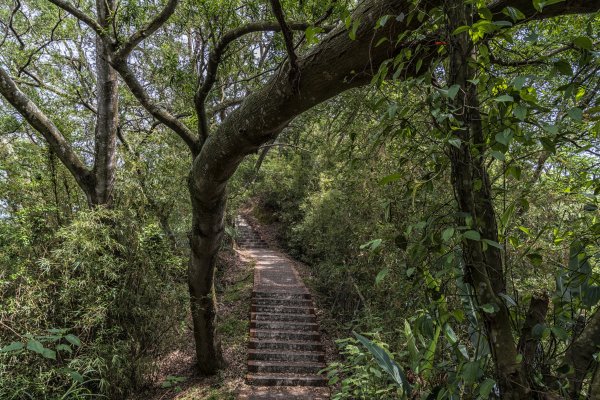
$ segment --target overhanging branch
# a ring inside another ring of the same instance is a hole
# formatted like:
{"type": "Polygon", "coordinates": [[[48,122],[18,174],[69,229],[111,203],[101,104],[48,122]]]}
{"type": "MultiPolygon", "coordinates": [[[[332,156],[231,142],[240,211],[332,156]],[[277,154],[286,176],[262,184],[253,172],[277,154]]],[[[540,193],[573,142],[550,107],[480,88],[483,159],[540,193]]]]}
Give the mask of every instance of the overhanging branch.
{"type": "MultiPolygon", "coordinates": [[[[194,100],[199,122],[199,131],[202,144],[208,136],[208,120],[206,114],[205,100],[216,81],[218,67],[221,61],[223,55],[230,43],[248,34],[256,32],[269,32],[267,31],[277,32],[281,30],[281,25],[277,22],[264,21],[262,22],[256,22],[247,24],[229,31],[225,33],[210,54],[207,65],[206,74],[203,80],[199,77],[198,87],[194,100]]],[[[290,29],[297,30],[305,30],[311,25],[307,23],[295,22],[289,24],[290,29]]]]}

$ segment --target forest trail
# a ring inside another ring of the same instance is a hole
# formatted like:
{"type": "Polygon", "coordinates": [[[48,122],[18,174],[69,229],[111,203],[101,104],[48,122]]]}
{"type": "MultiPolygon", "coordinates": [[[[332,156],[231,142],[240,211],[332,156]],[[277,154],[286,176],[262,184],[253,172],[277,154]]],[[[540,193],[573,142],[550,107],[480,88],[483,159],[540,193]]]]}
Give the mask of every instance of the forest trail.
{"type": "Polygon", "coordinates": [[[250,337],[248,345],[248,373],[245,380],[249,386],[237,397],[241,400],[262,400],[279,399],[303,400],[329,399],[326,377],[317,374],[325,365],[325,353],[320,334],[310,293],[292,264],[282,253],[268,248],[266,244],[243,218],[239,217],[236,222],[239,235],[237,242],[255,260],[254,279],[250,318],[250,337]]]}

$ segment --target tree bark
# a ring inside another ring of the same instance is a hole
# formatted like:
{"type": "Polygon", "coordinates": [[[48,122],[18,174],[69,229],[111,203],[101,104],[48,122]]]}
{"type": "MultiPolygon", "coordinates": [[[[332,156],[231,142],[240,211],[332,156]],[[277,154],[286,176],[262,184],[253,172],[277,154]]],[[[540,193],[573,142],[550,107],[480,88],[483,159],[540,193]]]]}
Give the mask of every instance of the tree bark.
{"type": "MultiPolygon", "coordinates": [[[[93,205],[103,205],[110,206],[113,199],[113,191],[115,180],[116,148],[116,142],[118,122],[118,74],[110,65],[111,50],[108,45],[101,37],[97,35],[96,42],[97,116],[95,130],[95,156],[93,172],[95,184],[93,190],[88,196],[88,201],[93,205]]],[[[113,0],[96,0],[98,23],[105,29],[109,29],[109,23],[114,5],[113,0]]]]}
{"type": "MultiPolygon", "coordinates": [[[[572,343],[565,355],[565,363],[569,365],[572,369],[569,379],[569,394],[572,399],[578,399],[582,388],[584,379],[593,367],[593,354],[597,352],[600,347],[600,311],[596,310],[585,327],[580,335],[572,343]]],[[[595,385],[598,386],[599,384],[594,377],[595,385]]],[[[599,390],[596,386],[595,391],[599,390]]]]}
{"type": "Polygon", "coordinates": [[[530,378],[539,365],[536,365],[536,353],[540,344],[540,339],[533,336],[533,329],[536,325],[544,322],[545,320],[549,305],[549,296],[545,293],[540,294],[534,294],[531,299],[528,311],[523,325],[521,329],[518,345],[517,347],[519,352],[523,357],[523,364],[526,375],[530,378]]]}
{"type": "MultiPolygon", "coordinates": [[[[470,217],[470,229],[478,231],[482,238],[499,243],[495,213],[492,202],[490,181],[484,163],[485,144],[476,85],[471,82],[476,78],[474,68],[468,63],[473,60],[474,45],[467,33],[450,36],[448,86],[459,85],[460,88],[454,100],[448,100],[456,121],[455,134],[460,140],[460,147],[449,146],[452,171],[452,180],[459,209],[464,214],[470,217]]],[[[480,240],[464,239],[463,244],[463,252],[465,257],[466,279],[474,288],[479,305],[493,310],[480,311],[496,370],[497,379],[502,399],[527,399],[531,396],[528,382],[521,364],[517,360],[517,349],[514,341],[509,313],[498,295],[506,290],[500,252],[497,248],[488,245],[486,250],[480,240]]],[[[449,24],[448,31],[453,32],[457,27],[472,24],[473,9],[460,0],[447,6],[447,13],[449,24]]],[[[461,217],[458,225],[468,225],[467,218],[461,217]]]]}

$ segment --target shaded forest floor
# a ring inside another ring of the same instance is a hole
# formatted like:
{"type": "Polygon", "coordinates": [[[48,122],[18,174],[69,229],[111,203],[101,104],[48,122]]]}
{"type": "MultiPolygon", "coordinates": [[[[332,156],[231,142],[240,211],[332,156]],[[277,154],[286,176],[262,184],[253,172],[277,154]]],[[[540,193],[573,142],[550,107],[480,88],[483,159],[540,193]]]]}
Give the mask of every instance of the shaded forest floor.
{"type": "Polygon", "coordinates": [[[245,386],[243,379],[246,372],[246,358],[248,335],[248,314],[253,282],[253,264],[243,251],[231,251],[220,254],[220,269],[222,273],[217,280],[217,298],[220,318],[218,322],[218,330],[227,367],[215,376],[209,377],[200,376],[196,371],[195,366],[196,359],[190,321],[185,339],[179,347],[158,361],[158,369],[153,380],[153,386],[131,398],[137,400],[190,400],[194,399],[219,400],[235,399],[238,391],[245,386]]]}

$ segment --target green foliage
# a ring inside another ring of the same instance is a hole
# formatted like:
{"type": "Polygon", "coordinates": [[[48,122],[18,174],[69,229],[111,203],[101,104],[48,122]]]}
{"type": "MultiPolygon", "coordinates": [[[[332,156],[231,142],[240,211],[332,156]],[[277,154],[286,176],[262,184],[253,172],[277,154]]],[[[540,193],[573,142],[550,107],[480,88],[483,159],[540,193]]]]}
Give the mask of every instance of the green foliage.
{"type": "Polygon", "coordinates": [[[112,398],[125,396],[129,391],[145,384],[153,367],[151,360],[178,340],[183,313],[174,310],[185,310],[184,286],[180,282],[184,264],[181,258],[172,254],[157,225],[138,226],[134,216],[123,212],[98,209],[94,211],[80,211],[68,225],[45,235],[52,243],[51,250],[40,254],[40,245],[47,246],[29,238],[32,232],[29,215],[23,215],[20,220],[2,220],[0,238],[11,253],[3,260],[0,284],[2,291],[2,324],[13,328],[0,336],[4,345],[0,350],[0,397],[9,399],[34,398],[77,398],[85,393],[112,398]]]}
{"type": "MultiPolygon", "coordinates": [[[[375,398],[384,400],[399,399],[403,392],[392,382],[389,376],[382,372],[378,363],[372,353],[366,350],[356,338],[336,340],[340,353],[344,358],[344,362],[334,362],[329,364],[325,371],[329,380],[329,385],[335,385],[338,389],[332,397],[333,400],[352,399],[366,400],[375,398]]],[[[369,341],[369,345],[385,353],[384,344],[378,341],[369,341]]],[[[390,363],[394,362],[389,358],[390,363]]]]}

